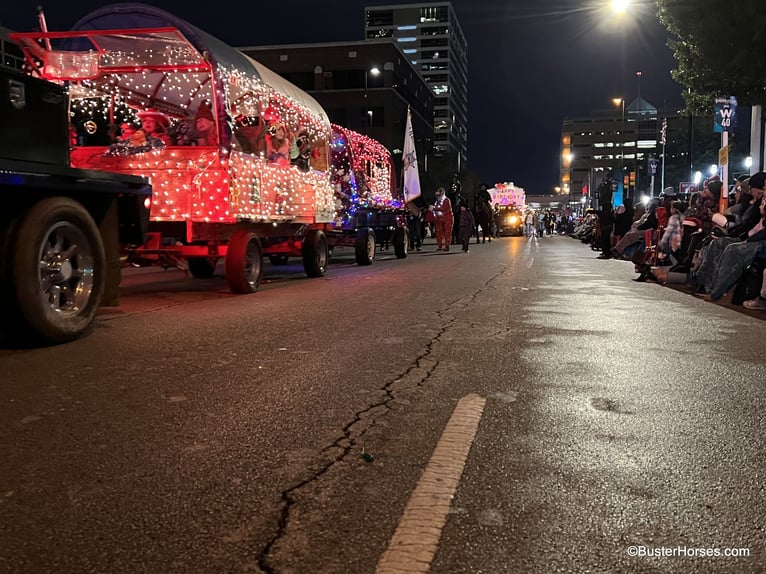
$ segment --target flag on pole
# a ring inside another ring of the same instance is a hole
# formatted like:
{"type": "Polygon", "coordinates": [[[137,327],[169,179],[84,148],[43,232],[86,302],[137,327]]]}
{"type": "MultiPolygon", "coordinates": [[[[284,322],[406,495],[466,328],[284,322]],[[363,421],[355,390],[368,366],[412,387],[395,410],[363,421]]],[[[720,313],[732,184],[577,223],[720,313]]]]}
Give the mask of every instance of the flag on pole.
{"type": "Polygon", "coordinates": [[[412,125],[410,109],[408,108],[402,159],[403,163],[403,192],[405,204],[408,203],[421,196],[419,176],[415,146],[414,135],[412,125]]]}

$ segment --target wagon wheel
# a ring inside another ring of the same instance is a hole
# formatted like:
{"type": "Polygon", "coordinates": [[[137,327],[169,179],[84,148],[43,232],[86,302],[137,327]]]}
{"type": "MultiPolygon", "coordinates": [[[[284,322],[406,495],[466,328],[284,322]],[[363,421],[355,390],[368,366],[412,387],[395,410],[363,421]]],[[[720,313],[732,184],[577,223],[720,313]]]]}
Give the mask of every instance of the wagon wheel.
{"type": "Polygon", "coordinates": [[[31,340],[49,343],[61,343],[75,339],[84,333],[91,324],[101,303],[105,282],[105,252],[97,226],[85,208],[69,198],[53,197],[39,202],[27,212],[20,224],[11,248],[13,259],[9,271],[13,281],[21,329],[31,340]]]}
{"type": "Polygon", "coordinates": [[[409,244],[409,232],[407,228],[400,226],[395,229],[393,237],[393,244],[396,257],[400,259],[407,257],[409,244]]]}
{"type": "Polygon", "coordinates": [[[302,250],[304,268],[306,273],[310,277],[320,277],[325,275],[329,258],[329,254],[327,238],[323,231],[318,229],[309,229],[303,241],[302,250]]]}
{"type": "Polygon", "coordinates": [[[216,259],[205,258],[201,257],[192,257],[187,259],[189,271],[194,278],[211,278],[214,274],[217,261],[216,259]]]}
{"type": "Polygon", "coordinates": [[[259,285],[263,270],[263,256],[260,242],[254,233],[245,230],[241,230],[234,233],[229,240],[225,261],[225,277],[231,291],[237,294],[243,294],[255,292],[259,285]]]}
{"type": "Polygon", "coordinates": [[[287,264],[288,260],[288,255],[272,254],[268,256],[268,257],[271,264],[277,266],[282,266],[287,264]]]}
{"type": "Polygon", "coordinates": [[[372,264],[375,255],[376,247],[376,240],[374,230],[370,228],[360,228],[357,233],[355,243],[355,258],[358,265],[368,265],[372,264]]]}

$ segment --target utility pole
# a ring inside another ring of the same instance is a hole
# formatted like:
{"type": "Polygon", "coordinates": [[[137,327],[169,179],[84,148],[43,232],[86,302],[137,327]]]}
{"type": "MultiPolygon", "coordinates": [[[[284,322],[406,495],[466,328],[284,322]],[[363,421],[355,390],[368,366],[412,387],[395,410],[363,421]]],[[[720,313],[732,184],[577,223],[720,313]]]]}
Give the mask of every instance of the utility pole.
{"type": "Polygon", "coordinates": [[[661,162],[661,182],[660,187],[663,191],[665,188],[665,151],[667,135],[667,119],[666,117],[662,119],[661,136],[662,153],[661,162]]]}

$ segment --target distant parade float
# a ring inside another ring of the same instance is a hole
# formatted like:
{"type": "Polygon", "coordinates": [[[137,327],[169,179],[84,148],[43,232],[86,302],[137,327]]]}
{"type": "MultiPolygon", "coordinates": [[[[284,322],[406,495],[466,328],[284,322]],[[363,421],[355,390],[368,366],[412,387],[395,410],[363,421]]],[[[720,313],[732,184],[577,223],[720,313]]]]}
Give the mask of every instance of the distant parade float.
{"type": "Polygon", "coordinates": [[[492,188],[488,190],[491,196],[494,205],[509,206],[514,206],[519,209],[524,209],[526,201],[525,189],[515,186],[512,182],[506,183],[498,183],[492,188]]]}

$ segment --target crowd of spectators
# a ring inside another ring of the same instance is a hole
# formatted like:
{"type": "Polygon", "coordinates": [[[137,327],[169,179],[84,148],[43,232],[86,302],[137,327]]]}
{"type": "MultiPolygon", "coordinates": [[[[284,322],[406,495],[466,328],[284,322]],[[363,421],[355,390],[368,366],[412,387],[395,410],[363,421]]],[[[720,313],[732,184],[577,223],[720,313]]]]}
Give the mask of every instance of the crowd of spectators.
{"type": "Polygon", "coordinates": [[[600,224],[607,220],[601,210],[589,210],[570,235],[591,245],[592,250],[601,251],[598,259],[616,259],[632,261],[639,282],[651,281],[666,285],[673,284],[709,301],[718,301],[727,296],[727,301],[751,309],[766,310],[766,282],[763,277],[766,264],[766,171],[737,178],[730,193],[722,198],[725,189],[719,177],[715,176],[704,182],[701,190],[690,194],[688,198],[681,199],[672,187],[668,187],[656,198],[630,206],[615,208],[605,243],[600,224]]]}

